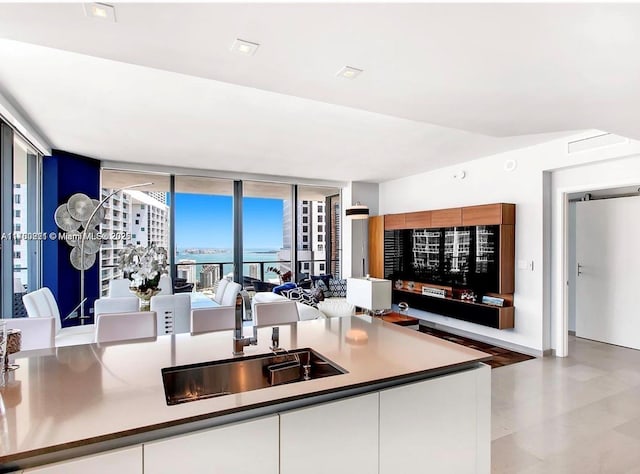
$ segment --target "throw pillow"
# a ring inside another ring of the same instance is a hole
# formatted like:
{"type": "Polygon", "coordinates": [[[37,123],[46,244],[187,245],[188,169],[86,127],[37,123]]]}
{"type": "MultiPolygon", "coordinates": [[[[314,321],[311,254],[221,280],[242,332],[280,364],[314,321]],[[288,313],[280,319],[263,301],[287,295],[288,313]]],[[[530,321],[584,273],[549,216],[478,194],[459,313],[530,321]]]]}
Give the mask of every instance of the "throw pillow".
{"type": "Polygon", "coordinates": [[[346,279],[329,279],[329,289],[331,292],[332,297],[339,297],[343,298],[347,296],[347,283],[346,279]]]}
{"type": "Polygon", "coordinates": [[[286,290],[290,290],[296,287],[297,286],[295,283],[289,282],[282,285],[277,286],[272,290],[271,291],[277,295],[283,294],[281,293],[286,290]]]}
{"type": "Polygon", "coordinates": [[[317,304],[318,302],[313,296],[309,290],[305,290],[301,288],[296,288],[285,290],[283,290],[281,294],[290,300],[295,301],[317,308],[317,304]]]}
{"type": "Polygon", "coordinates": [[[296,284],[292,282],[288,282],[278,286],[272,289],[272,292],[278,294],[282,294],[282,292],[286,290],[290,290],[296,288],[296,284]]]}
{"type": "Polygon", "coordinates": [[[325,297],[324,295],[324,291],[320,288],[310,289],[312,295],[318,303],[319,302],[324,301],[325,297]]]}
{"type": "Polygon", "coordinates": [[[333,275],[329,274],[325,274],[327,275],[312,275],[310,276],[312,283],[313,286],[316,287],[320,281],[324,282],[328,289],[329,284],[329,280],[333,278],[333,275]]]}
{"type": "Polygon", "coordinates": [[[318,290],[321,290],[323,294],[323,298],[329,298],[333,296],[328,286],[328,282],[326,285],[323,280],[319,280],[316,284],[315,288],[318,290]]]}

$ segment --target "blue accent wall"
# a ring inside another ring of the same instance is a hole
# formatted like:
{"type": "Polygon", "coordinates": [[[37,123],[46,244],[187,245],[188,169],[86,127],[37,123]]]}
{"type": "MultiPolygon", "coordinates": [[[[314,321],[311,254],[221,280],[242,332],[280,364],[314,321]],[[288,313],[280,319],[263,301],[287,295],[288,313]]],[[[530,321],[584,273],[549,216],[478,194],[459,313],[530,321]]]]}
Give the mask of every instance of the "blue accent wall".
{"type": "MultiPolygon", "coordinates": [[[[76,193],[83,193],[94,199],[100,199],[100,161],[59,150],[52,150],[52,156],[43,158],[43,197],[42,201],[43,229],[47,234],[61,232],[55,223],[54,217],[55,211],[59,205],[68,201],[69,197],[76,193]]],[[[80,301],[80,271],[72,266],[69,259],[71,247],[64,242],[47,238],[43,243],[42,255],[43,285],[50,288],[57,300],[62,320],[66,317],[80,301]]],[[[85,315],[92,317],[84,323],[93,323],[93,314],[89,313],[93,307],[93,303],[99,296],[99,264],[97,258],[94,266],[85,272],[85,315]]],[[[76,325],[80,323],[79,319],[70,319],[62,322],[63,327],[76,325]]]]}

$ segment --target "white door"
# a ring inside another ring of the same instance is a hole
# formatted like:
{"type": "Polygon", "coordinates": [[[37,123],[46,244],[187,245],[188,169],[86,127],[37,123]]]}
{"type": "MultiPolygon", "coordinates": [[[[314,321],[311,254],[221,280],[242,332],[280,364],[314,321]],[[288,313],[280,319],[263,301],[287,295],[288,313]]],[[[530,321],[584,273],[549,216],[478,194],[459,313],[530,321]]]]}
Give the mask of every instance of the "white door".
{"type": "Polygon", "coordinates": [[[578,202],[576,206],[576,296],[576,336],[637,349],[640,349],[640,197],[620,198],[578,202]]]}

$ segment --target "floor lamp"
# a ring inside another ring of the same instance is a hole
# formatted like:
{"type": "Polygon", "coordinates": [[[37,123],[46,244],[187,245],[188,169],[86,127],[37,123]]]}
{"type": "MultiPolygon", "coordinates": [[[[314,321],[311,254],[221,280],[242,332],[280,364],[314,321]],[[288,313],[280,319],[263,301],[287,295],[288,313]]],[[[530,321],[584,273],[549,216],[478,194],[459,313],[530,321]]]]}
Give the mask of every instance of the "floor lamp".
{"type": "Polygon", "coordinates": [[[362,259],[362,278],[366,275],[364,246],[365,240],[365,232],[366,226],[364,221],[368,219],[369,215],[369,208],[357,201],[356,204],[346,209],[345,213],[347,220],[359,220],[363,221],[362,226],[362,251],[361,255],[362,259]]]}
{"type": "Polygon", "coordinates": [[[71,196],[68,203],[61,204],[56,210],[54,219],[59,228],[65,232],[70,234],[70,238],[65,237],[65,241],[73,247],[70,257],[72,266],[80,271],[80,302],[64,320],[71,318],[79,307],[80,311],[79,318],[82,326],[89,317],[85,316],[84,305],[86,300],[85,293],[85,270],[89,269],[95,263],[95,254],[100,250],[101,239],[94,239],[91,235],[102,222],[102,216],[99,212],[104,206],[110,197],[121,191],[151,185],[155,183],[147,182],[123,187],[115,190],[99,201],[91,198],[81,193],[77,193],[71,196]],[[87,241],[90,241],[91,250],[87,251],[87,241]]]}

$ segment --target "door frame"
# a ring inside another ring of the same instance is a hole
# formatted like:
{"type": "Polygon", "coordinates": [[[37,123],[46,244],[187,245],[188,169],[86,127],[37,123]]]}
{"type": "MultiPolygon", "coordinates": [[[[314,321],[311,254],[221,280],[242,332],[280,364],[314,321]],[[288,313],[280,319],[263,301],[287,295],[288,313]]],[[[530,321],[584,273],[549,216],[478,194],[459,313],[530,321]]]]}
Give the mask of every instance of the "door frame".
{"type": "MultiPolygon", "coordinates": [[[[601,165],[602,162],[588,164],[568,170],[564,169],[551,172],[551,243],[550,247],[551,259],[550,272],[546,275],[550,278],[551,296],[550,300],[551,330],[551,345],[554,355],[558,357],[567,357],[569,353],[568,349],[569,333],[569,313],[568,309],[569,299],[568,291],[569,261],[569,218],[568,214],[569,194],[586,192],[612,188],[639,185],[639,178],[632,174],[596,184],[582,181],[580,172],[591,166],[601,165]],[[577,172],[568,181],[575,179],[576,183],[568,184],[557,184],[558,173],[577,172]]],[[[624,158],[637,157],[637,155],[632,155],[624,158]]]]}

